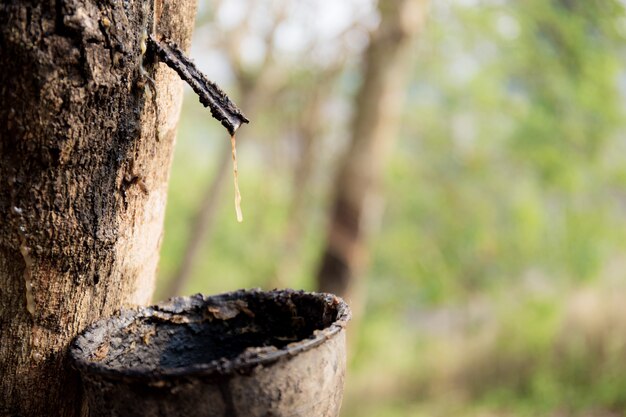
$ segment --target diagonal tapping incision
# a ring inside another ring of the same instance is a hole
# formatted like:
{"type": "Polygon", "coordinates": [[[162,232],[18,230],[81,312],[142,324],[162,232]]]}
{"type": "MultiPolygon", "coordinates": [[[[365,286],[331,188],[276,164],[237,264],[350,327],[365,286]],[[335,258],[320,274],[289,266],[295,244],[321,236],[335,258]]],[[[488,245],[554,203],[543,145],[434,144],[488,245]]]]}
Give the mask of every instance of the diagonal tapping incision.
{"type": "Polygon", "coordinates": [[[199,97],[200,102],[206,107],[210,108],[212,116],[217,120],[227,129],[231,136],[235,134],[236,130],[244,123],[248,123],[249,121],[218,85],[206,78],[190,59],[186,57],[180,48],[174,43],[166,39],[158,41],[151,34],[148,39],[149,46],[153,48],[160,60],[176,71],[181,78],[190,86],[199,97]]]}

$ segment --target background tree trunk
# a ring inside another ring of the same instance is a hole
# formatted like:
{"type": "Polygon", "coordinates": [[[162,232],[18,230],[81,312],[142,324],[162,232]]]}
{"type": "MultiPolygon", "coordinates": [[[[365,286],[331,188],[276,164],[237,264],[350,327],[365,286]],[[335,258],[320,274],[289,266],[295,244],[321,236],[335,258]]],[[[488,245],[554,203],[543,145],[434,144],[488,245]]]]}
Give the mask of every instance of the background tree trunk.
{"type": "Polygon", "coordinates": [[[70,417],[84,413],[76,374],[68,369],[65,357],[69,341],[89,323],[124,306],[149,302],[153,288],[161,237],[168,176],[182,94],[181,81],[167,66],[143,62],[142,41],[149,32],[167,36],[185,48],[190,42],[196,1],[170,2],[106,2],[59,1],[3,3],[0,10],[0,218],[0,415],[25,416],[61,415],[70,417]],[[154,89],[146,85],[145,70],[155,81],[154,89]]]}
{"type": "Polygon", "coordinates": [[[331,209],[329,229],[323,256],[317,275],[319,290],[345,296],[352,304],[356,301],[351,295],[366,259],[366,245],[368,233],[376,222],[381,210],[378,188],[382,176],[385,159],[398,133],[398,122],[403,101],[406,79],[410,68],[413,39],[423,24],[427,0],[392,0],[379,2],[381,21],[378,29],[372,34],[364,62],[364,79],[356,98],[351,142],[340,166],[336,180],[335,194],[331,209]]]}

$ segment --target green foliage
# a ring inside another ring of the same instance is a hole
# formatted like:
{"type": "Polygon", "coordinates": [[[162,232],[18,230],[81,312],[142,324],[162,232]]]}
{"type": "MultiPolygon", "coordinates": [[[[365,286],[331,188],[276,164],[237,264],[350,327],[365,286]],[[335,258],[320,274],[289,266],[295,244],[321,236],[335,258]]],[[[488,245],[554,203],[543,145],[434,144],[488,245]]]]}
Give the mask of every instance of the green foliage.
{"type": "Polygon", "coordinates": [[[611,30],[618,9],[596,1],[579,14],[576,2],[562,3],[540,1],[514,2],[501,7],[470,8],[458,7],[458,11],[445,16],[445,28],[432,24],[422,40],[422,56],[437,54],[435,59],[420,59],[410,96],[405,137],[391,167],[388,187],[391,198],[386,227],[395,245],[379,240],[374,275],[384,274],[392,268],[394,276],[407,276],[407,282],[419,277],[427,300],[436,301],[498,285],[507,285],[530,269],[539,269],[556,278],[583,280],[596,278],[604,261],[624,250],[624,220],[615,197],[616,173],[605,170],[605,156],[619,139],[624,117],[618,90],[620,56],[611,30]],[[494,28],[504,19],[509,28],[500,30],[515,38],[502,37],[494,28]],[[459,77],[459,67],[466,71],[459,77]]]}

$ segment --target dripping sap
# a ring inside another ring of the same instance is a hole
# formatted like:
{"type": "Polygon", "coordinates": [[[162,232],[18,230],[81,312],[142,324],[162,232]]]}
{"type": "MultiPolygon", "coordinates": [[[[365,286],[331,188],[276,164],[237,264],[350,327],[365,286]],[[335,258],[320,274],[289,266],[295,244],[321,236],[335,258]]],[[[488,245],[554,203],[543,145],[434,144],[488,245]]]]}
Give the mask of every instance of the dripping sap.
{"type": "Polygon", "coordinates": [[[235,209],[238,222],[242,222],[243,218],[241,208],[241,196],[238,183],[237,153],[236,152],[236,138],[234,134],[231,137],[231,145],[233,165],[234,184],[235,190],[235,209]]]}

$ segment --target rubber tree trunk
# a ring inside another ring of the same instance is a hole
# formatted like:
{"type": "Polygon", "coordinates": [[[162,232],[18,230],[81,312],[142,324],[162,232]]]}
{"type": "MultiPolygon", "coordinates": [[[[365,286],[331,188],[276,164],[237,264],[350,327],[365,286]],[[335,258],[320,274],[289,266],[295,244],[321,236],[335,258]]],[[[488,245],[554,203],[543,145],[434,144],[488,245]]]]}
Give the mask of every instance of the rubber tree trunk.
{"type": "Polygon", "coordinates": [[[66,355],[69,341],[89,323],[124,306],[149,302],[153,288],[161,238],[168,176],[183,88],[174,72],[144,56],[144,42],[148,34],[166,35],[184,47],[190,42],[196,0],[124,2],[58,0],[39,2],[3,2],[0,9],[0,201],[0,415],[23,416],[74,416],[82,414],[82,401],[76,374],[68,369],[66,355]]]}
{"type": "Polygon", "coordinates": [[[351,142],[340,166],[335,182],[335,194],[331,208],[329,229],[323,256],[317,275],[319,291],[335,293],[346,298],[358,314],[358,305],[352,293],[357,285],[356,279],[360,274],[367,258],[366,244],[368,236],[380,213],[381,201],[378,195],[378,189],[387,155],[397,136],[407,76],[411,67],[411,58],[414,52],[411,47],[416,34],[423,25],[427,0],[380,0],[381,24],[372,35],[365,57],[363,82],[355,100],[355,114],[353,122],[351,142]]]}

